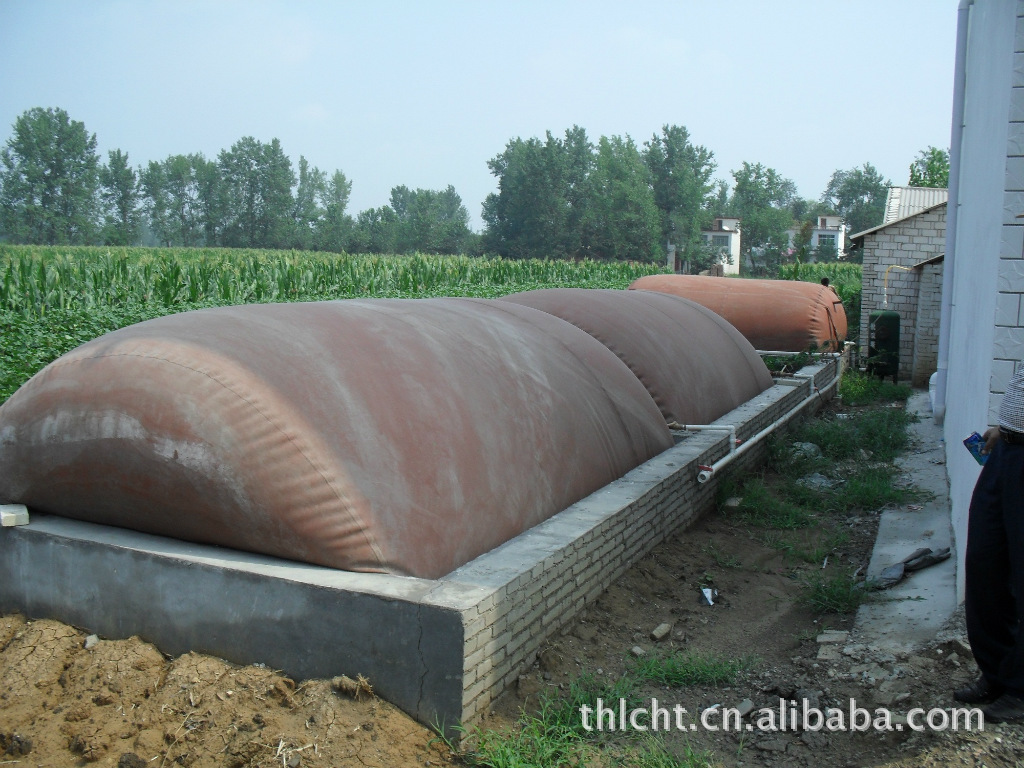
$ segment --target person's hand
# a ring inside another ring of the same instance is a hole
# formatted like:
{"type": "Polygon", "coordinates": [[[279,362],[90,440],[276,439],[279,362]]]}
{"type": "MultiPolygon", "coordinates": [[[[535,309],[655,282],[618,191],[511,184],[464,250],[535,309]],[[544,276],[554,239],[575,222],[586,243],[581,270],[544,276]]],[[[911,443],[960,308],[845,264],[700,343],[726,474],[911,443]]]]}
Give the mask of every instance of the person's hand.
{"type": "Polygon", "coordinates": [[[982,436],[986,442],[980,450],[981,455],[987,455],[991,453],[997,443],[1000,439],[1000,433],[999,428],[994,426],[987,429],[982,436]]]}

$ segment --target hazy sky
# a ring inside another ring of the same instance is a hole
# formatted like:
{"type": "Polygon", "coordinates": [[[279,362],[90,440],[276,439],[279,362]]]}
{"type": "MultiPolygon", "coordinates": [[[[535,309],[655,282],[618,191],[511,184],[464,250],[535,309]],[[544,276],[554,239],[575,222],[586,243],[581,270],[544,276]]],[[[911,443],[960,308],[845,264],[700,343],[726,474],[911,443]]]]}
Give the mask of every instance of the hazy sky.
{"type": "Polygon", "coordinates": [[[718,177],[728,180],[743,161],[762,162],[795,182],[802,197],[819,198],[833,171],[871,163],[892,183],[906,184],[909,165],[922,148],[949,145],[957,0],[667,0],[660,2],[489,0],[219,2],[0,0],[0,142],[7,142],[15,118],[32,107],[61,107],[97,136],[100,154],[119,147],[134,165],[199,151],[211,159],[245,135],[267,142],[277,137],[296,168],[300,154],[329,174],[340,168],[353,184],[349,213],[384,205],[395,185],[439,190],[453,184],[479,229],[481,202],[497,185],[486,164],[514,138],[542,137],[580,124],[594,142],[602,135],[630,135],[640,146],[665,124],[686,125],[693,141],[714,152],[718,177]]]}

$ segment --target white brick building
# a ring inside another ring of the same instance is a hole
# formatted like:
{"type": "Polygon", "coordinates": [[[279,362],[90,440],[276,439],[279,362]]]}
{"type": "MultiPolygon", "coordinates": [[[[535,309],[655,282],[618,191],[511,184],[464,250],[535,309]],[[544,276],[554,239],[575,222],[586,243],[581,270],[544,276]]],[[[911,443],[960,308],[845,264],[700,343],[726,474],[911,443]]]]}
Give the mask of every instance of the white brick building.
{"type": "MultiPolygon", "coordinates": [[[[980,467],[960,443],[973,431],[981,431],[994,422],[1008,378],[1024,358],[1024,219],[1017,218],[1024,212],[1024,0],[964,0],[959,8],[952,125],[949,212],[944,268],[938,370],[935,394],[935,417],[944,428],[954,528],[959,561],[962,566],[968,506],[980,467]]],[[[959,571],[959,592],[963,595],[963,567],[959,571]]]]}

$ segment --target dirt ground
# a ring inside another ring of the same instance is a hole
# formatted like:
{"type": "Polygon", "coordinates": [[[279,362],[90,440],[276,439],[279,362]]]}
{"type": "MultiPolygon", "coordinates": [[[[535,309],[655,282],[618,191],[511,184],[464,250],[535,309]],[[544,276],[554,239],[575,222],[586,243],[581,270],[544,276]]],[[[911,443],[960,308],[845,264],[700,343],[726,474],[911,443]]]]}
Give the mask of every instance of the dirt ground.
{"type": "MultiPolygon", "coordinates": [[[[241,667],[194,653],[171,660],[140,639],[90,640],[83,631],[53,621],[0,617],[0,766],[238,766],[415,766],[455,764],[449,752],[426,729],[368,691],[373,681],[315,680],[297,683],[264,666],[241,667]]],[[[898,716],[914,708],[954,707],[951,690],[977,674],[956,617],[932,644],[912,654],[896,656],[864,643],[856,634],[826,647],[815,639],[825,630],[852,630],[852,618],[818,617],[800,605],[801,578],[819,567],[793,555],[800,545],[786,547],[719,511],[658,547],[545,647],[536,663],[483,721],[484,728],[509,727],[522,707],[535,707],[541,694],[568,690],[569,681],[586,672],[614,681],[631,668],[634,647],[650,655],[674,649],[749,660],[751,666],[729,687],[644,687],[640,697],[698,712],[714,705],[779,708],[779,700],[808,699],[811,705],[848,710],[850,698],[861,708],[889,707],[898,716]],[[716,605],[700,604],[702,586],[719,590],[716,605]],[[662,623],[672,626],[664,640],[652,640],[651,632],[662,623]]],[[[668,735],[670,751],[707,750],[721,766],[920,766],[1015,766],[1024,764],[1024,726],[989,725],[983,732],[819,732],[786,730],[774,733],[690,731],[668,735]]],[[[866,566],[877,525],[877,512],[846,519],[849,536],[842,548],[829,553],[830,567],[866,566]]]]}

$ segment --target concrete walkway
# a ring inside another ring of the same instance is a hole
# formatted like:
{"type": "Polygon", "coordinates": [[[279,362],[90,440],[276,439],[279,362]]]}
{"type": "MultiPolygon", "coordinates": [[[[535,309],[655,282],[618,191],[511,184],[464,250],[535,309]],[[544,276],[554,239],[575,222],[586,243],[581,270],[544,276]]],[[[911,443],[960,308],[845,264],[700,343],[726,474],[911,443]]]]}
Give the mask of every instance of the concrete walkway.
{"type": "MultiPolygon", "coordinates": [[[[901,561],[917,549],[927,546],[935,551],[952,545],[950,506],[942,431],[933,421],[927,391],[915,391],[907,404],[907,409],[918,414],[920,421],[910,426],[912,448],[896,462],[916,486],[932,494],[933,498],[883,512],[868,572],[868,579],[876,578],[887,567],[901,561]]],[[[875,598],[861,606],[856,617],[856,630],[862,641],[890,650],[909,650],[933,640],[956,609],[956,552],[948,560],[916,572],[908,573],[898,585],[876,594],[875,598]]]]}

